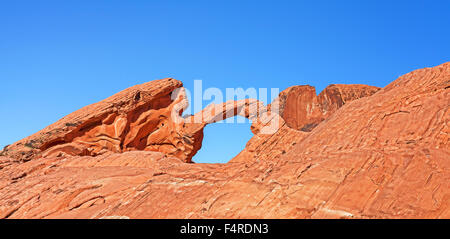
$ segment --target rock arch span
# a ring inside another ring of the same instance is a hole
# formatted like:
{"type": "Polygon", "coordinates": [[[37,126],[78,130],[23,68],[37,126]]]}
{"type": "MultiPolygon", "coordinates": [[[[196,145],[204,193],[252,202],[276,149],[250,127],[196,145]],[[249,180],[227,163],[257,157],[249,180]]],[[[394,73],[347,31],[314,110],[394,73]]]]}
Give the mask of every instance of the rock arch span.
{"type": "MultiPolygon", "coordinates": [[[[362,85],[331,85],[317,96],[314,87],[308,86],[297,86],[291,87],[280,93],[279,97],[266,107],[262,102],[255,99],[232,100],[219,104],[211,104],[194,115],[182,117],[183,110],[187,108],[189,103],[181,82],[171,78],[166,78],[131,87],[100,102],[85,107],[63,118],[57,122],[36,133],[5,148],[0,155],[23,161],[27,161],[42,157],[93,156],[111,153],[121,153],[129,151],[157,151],[169,156],[174,156],[188,163],[192,162],[192,158],[202,146],[203,130],[206,125],[239,115],[247,118],[252,121],[251,129],[255,136],[248,143],[249,149],[254,144],[264,144],[269,136],[280,133],[282,129],[295,131],[294,135],[309,132],[347,102],[375,93],[380,88],[362,85]]],[[[244,150],[243,154],[249,153],[244,150]]]]}
{"type": "Polygon", "coordinates": [[[132,87],[95,104],[83,108],[65,117],[35,134],[30,136],[7,147],[2,151],[3,155],[23,161],[27,161],[40,157],[92,156],[110,153],[120,153],[130,151],[156,151],[180,158],[186,162],[191,162],[192,156],[200,149],[203,137],[203,128],[207,125],[231,117],[239,115],[252,119],[257,117],[258,111],[262,111],[264,105],[256,100],[249,99],[237,101],[231,101],[218,105],[210,105],[200,112],[192,116],[184,118],[180,116],[188,105],[187,98],[182,87],[182,83],[174,79],[168,78],[132,87]]]}

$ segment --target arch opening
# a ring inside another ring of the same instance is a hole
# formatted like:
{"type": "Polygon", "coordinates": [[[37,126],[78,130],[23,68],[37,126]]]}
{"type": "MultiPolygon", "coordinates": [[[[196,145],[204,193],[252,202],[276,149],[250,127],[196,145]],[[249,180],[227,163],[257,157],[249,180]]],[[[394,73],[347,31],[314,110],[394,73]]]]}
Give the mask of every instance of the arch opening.
{"type": "Polygon", "coordinates": [[[251,124],[250,120],[244,117],[238,115],[217,123],[208,124],[203,130],[203,139],[202,146],[198,152],[192,158],[193,162],[198,163],[221,163],[223,164],[228,162],[241,152],[245,147],[247,143],[253,135],[250,128],[251,124]]]}

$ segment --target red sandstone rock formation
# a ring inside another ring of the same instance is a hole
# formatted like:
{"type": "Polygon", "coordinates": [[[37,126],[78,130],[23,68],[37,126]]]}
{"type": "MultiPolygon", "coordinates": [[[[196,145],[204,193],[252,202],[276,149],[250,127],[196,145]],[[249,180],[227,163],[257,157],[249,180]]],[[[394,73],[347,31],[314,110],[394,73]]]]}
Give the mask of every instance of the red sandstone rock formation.
{"type": "MultiPolygon", "coordinates": [[[[56,156],[63,157],[67,155],[85,155],[94,156],[108,152],[122,152],[130,150],[143,150],[148,146],[161,147],[161,151],[165,151],[167,142],[156,142],[147,142],[149,134],[163,128],[165,121],[169,117],[174,104],[170,94],[176,89],[182,86],[182,83],[173,79],[164,79],[132,87],[98,103],[83,108],[65,117],[37,133],[6,147],[2,155],[24,161],[42,157],[52,157],[56,156]]],[[[164,137],[166,141],[170,140],[169,137],[164,137]]]]}
{"type": "Polygon", "coordinates": [[[280,93],[280,114],[283,118],[288,126],[291,128],[307,132],[309,132],[322,121],[327,118],[346,103],[364,97],[372,95],[380,89],[377,87],[362,85],[330,85],[323,90],[317,97],[316,94],[315,88],[311,86],[293,86],[280,93]]]}
{"type": "Polygon", "coordinates": [[[371,95],[377,92],[381,88],[365,85],[330,85],[323,90],[317,97],[315,88],[311,86],[293,86],[281,92],[279,96],[274,102],[276,102],[277,111],[281,118],[274,118],[278,121],[279,129],[272,134],[259,133],[260,124],[256,120],[252,125],[252,130],[255,134],[249,141],[244,149],[241,153],[231,160],[231,162],[258,160],[269,160],[280,157],[291,149],[298,142],[310,134],[304,132],[310,132],[318,125],[346,103],[371,95]]]}
{"type": "Polygon", "coordinates": [[[260,103],[252,100],[225,103],[231,107],[212,106],[197,115],[201,121],[191,121],[181,118],[180,114],[187,104],[183,94],[169,95],[182,84],[172,79],[159,80],[131,88],[104,101],[82,109],[39,132],[6,148],[0,157],[0,218],[279,218],[450,218],[450,155],[449,148],[450,62],[436,67],[418,70],[401,77],[381,90],[372,87],[332,85],[316,96],[313,88],[306,86],[292,87],[282,93],[277,101],[266,110],[260,110],[260,103]],[[201,145],[203,126],[226,117],[222,113],[231,110],[232,114],[240,114],[253,120],[252,130],[255,134],[243,152],[228,164],[189,164],[190,160],[201,145]],[[281,127],[271,135],[263,134],[264,126],[273,122],[266,119],[277,120],[281,127]],[[281,117],[276,117],[275,110],[278,106],[281,117]]]}
{"type": "Polygon", "coordinates": [[[200,149],[203,137],[203,128],[208,124],[216,122],[232,116],[241,115],[248,118],[256,118],[259,108],[263,108],[262,103],[251,99],[227,102],[221,105],[210,105],[202,111],[191,117],[185,119],[181,117],[182,112],[188,106],[186,97],[183,90],[178,90],[183,84],[176,80],[168,78],[132,87],[123,91],[100,102],[83,108],[65,117],[35,134],[6,147],[1,154],[21,161],[27,161],[41,157],[48,158],[54,157],[63,158],[70,156],[96,156],[108,153],[120,153],[130,151],[154,151],[177,157],[187,162],[191,162],[192,156],[200,149]]]}

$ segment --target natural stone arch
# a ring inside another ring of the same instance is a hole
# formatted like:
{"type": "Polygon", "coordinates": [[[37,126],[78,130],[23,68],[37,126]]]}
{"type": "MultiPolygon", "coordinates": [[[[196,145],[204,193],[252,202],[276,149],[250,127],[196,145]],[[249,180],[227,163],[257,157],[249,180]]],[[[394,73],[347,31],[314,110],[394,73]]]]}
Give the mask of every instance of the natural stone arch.
{"type": "Polygon", "coordinates": [[[181,117],[182,111],[188,107],[187,98],[180,81],[169,78],[132,87],[95,104],[83,108],[65,117],[35,134],[24,139],[2,150],[3,155],[25,161],[41,157],[94,156],[110,153],[120,153],[130,151],[156,151],[180,158],[186,162],[191,162],[192,156],[200,149],[203,137],[203,128],[208,124],[239,115],[254,120],[264,108],[262,102],[251,99],[236,101],[230,101],[217,105],[212,104],[193,116],[185,118],[181,117]]]}

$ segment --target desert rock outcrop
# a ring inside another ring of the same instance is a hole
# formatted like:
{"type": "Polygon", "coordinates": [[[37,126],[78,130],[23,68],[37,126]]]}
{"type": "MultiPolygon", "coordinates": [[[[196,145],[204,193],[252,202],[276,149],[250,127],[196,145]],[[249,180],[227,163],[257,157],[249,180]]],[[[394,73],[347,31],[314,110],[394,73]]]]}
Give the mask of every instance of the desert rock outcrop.
{"type": "MultiPolygon", "coordinates": [[[[287,152],[301,140],[318,125],[329,117],[345,104],[358,99],[372,95],[381,89],[380,88],[366,85],[331,85],[327,87],[317,96],[315,88],[311,86],[306,85],[290,87],[280,93],[279,97],[272,103],[277,109],[277,114],[282,117],[272,117],[272,120],[278,120],[277,125],[279,129],[272,134],[259,133],[260,124],[257,118],[252,125],[252,130],[255,135],[250,139],[245,148],[241,153],[231,160],[231,162],[258,160],[268,160],[279,157],[287,152]]],[[[270,110],[272,108],[270,104],[267,108],[270,110]]]]}
{"type": "MultiPolygon", "coordinates": [[[[162,128],[165,122],[170,116],[170,112],[175,104],[171,98],[171,93],[176,89],[182,86],[182,83],[173,79],[163,79],[132,87],[102,101],[83,108],[65,117],[35,134],[6,147],[1,154],[5,156],[25,161],[41,157],[52,157],[56,156],[63,157],[67,155],[94,156],[109,152],[122,152],[130,150],[144,150],[147,146],[160,147],[164,152],[164,141],[152,140],[155,142],[149,142],[148,137],[150,133],[162,128]]],[[[171,140],[167,136],[165,140],[171,140]]]]}
{"type": "Polygon", "coordinates": [[[65,117],[35,134],[8,146],[2,151],[1,155],[23,161],[27,161],[42,157],[48,158],[55,157],[62,158],[68,156],[96,156],[108,153],[121,153],[129,151],[154,151],[177,157],[189,163],[195,154],[200,149],[203,137],[203,128],[207,125],[234,116],[239,115],[249,118],[255,118],[263,104],[257,100],[249,99],[237,101],[231,101],[218,105],[211,104],[202,111],[192,116],[184,118],[180,116],[188,105],[187,98],[182,88],[182,83],[174,79],[168,78],[132,87],[102,101],[83,108],[65,117]]]}
{"type": "Polygon", "coordinates": [[[223,118],[223,106],[213,106],[200,113],[202,121],[189,121],[189,117],[183,118],[179,115],[187,104],[182,93],[170,98],[169,93],[182,86],[180,82],[169,78],[128,89],[103,102],[95,104],[68,116],[34,135],[7,147],[0,157],[0,218],[286,218],[450,218],[450,153],[449,148],[450,62],[439,66],[417,70],[401,77],[382,89],[365,86],[352,87],[333,84],[316,97],[315,90],[302,85],[283,92],[279,97],[280,117],[272,113],[272,105],[255,116],[255,109],[260,109],[260,102],[253,100],[227,103],[234,113],[254,119],[252,130],[255,134],[241,154],[227,164],[199,164],[187,163],[201,144],[203,126],[223,118]],[[280,121],[281,127],[273,134],[262,134],[260,130],[269,121],[259,122],[260,116],[280,121]]]}

